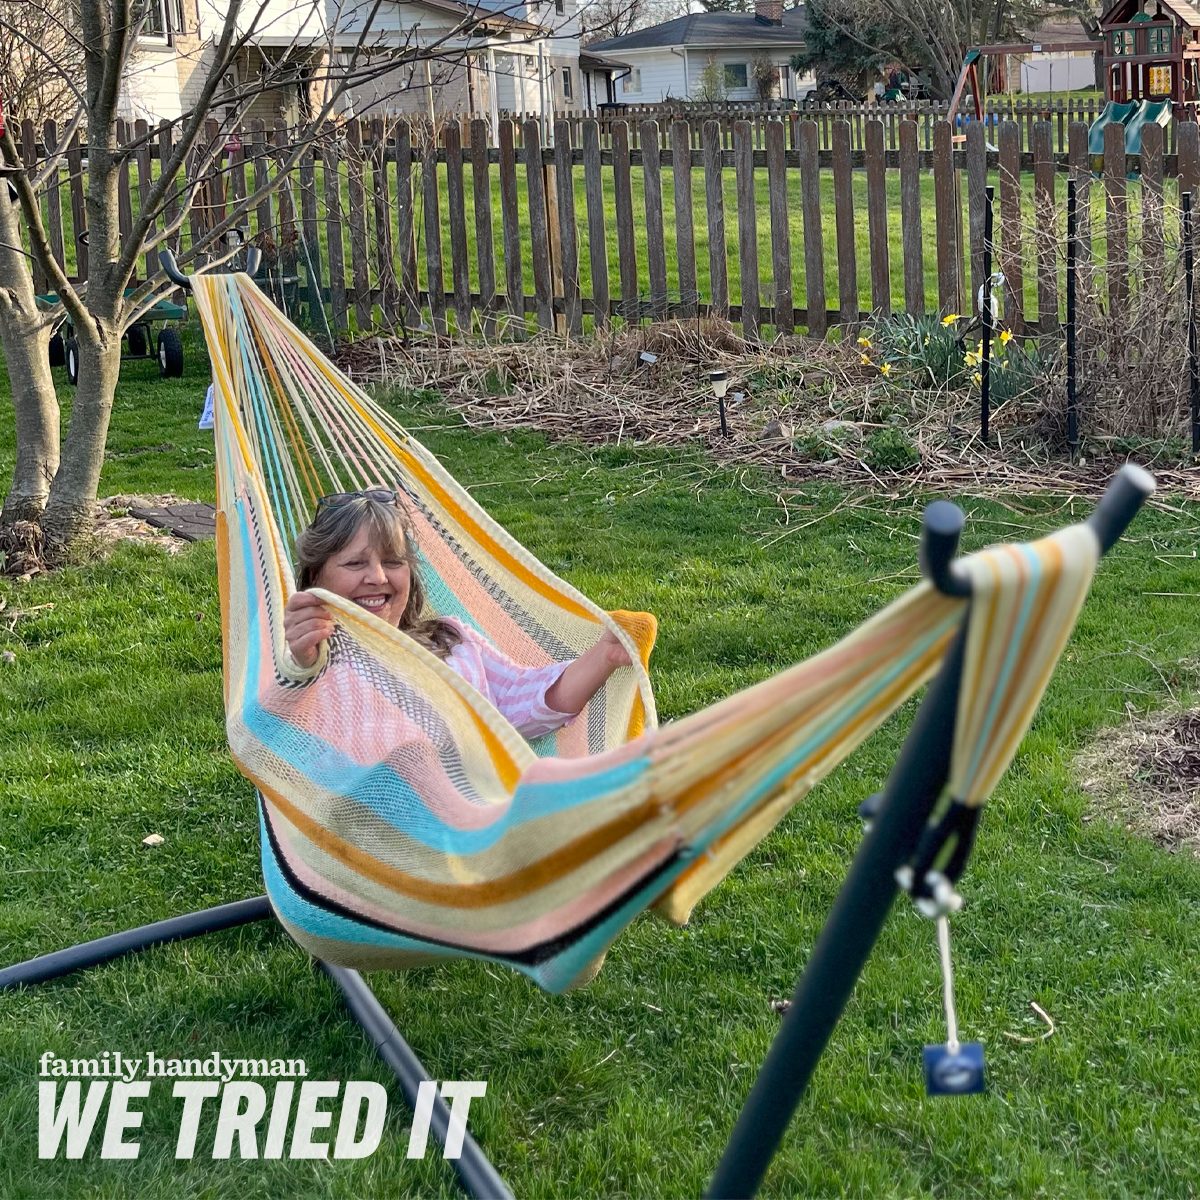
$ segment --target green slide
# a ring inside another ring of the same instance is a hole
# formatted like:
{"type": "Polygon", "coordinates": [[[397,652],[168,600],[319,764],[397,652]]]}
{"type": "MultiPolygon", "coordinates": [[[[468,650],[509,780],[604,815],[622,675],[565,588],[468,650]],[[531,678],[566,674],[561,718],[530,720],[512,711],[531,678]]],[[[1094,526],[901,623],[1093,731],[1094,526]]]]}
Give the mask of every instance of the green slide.
{"type": "Polygon", "coordinates": [[[1089,129],[1089,155],[1095,159],[1104,156],[1104,131],[1109,125],[1120,124],[1125,127],[1125,153],[1133,155],[1140,154],[1142,133],[1147,125],[1156,124],[1165,127],[1172,119],[1172,102],[1168,100],[1154,101],[1137,100],[1122,104],[1110,101],[1089,129]]]}
{"type": "Polygon", "coordinates": [[[1126,125],[1133,117],[1135,112],[1140,106],[1140,102],[1118,103],[1110,100],[1101,113],[1089,129],[1089,156],[1102,156],[1104,151],[1104,132],[1107,127],[1114,124],[1126,125]]]}
{"type": "Polygon", "coordinates": [[[1165,127],[1172,119],[1172,103],[1169,99],[1160,101],[1144,101],[1135,104],[1135,111],[1125,123],[1126,129],[1126,154],[1140,154],[1141,148],[1142,132],[1147,125],[1154,124],[1165,127]]]}

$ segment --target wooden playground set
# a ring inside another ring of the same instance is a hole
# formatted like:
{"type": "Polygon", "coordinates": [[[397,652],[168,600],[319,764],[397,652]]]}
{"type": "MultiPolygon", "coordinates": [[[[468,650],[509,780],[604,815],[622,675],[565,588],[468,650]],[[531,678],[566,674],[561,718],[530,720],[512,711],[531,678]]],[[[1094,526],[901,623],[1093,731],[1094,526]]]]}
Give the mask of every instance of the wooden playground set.
{"type": "Polygon", "coordinates": [[[1091,52],[1098,56],[1107,105],[1090,127],[1089,148],[1093,155],[1103,154],[1105,128],[1111,125],[1124,126],[1127,154],[1140,154],[1143,129],[1152,123],[1165,127],[1173,120],[1196,122],[1200,95],[1200,10],[1186,0],[1117,0],[1099,18],[1101,41],[1086,39],[983,45],[967,51],[949,108],[955,114],[969,88],[975,119],[983,121],[988,72],[980,67],[985,61],[1017,56],[1091,52]]]}

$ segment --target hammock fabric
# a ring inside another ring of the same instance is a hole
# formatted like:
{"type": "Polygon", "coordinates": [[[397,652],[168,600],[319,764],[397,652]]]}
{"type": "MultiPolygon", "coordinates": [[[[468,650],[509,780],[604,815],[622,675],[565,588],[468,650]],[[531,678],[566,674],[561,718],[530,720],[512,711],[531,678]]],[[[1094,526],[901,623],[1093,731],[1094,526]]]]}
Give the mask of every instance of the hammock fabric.
{"type": "MultiPolygon", "coordinates": [[[[216,376],[219,566],[224,634],[227,731],[234,759],[259,791],[264,876],[278,918],[301,947],[332,963],[374,970],[462,955],[507,963],[554,992],[590,978],[619,931],[648,907],[677,923],[822,778],[935,672],[968,607],[921,583],[840,642],[806,662],[684,719],[658,729],[646,668],[656,626],[648,614],[606,613],[548,571],[488,517],[426,450],[322,355],[244,275],[199,275],[193,285],[216,376]],[[313,669],[301,670],[286,651],[281,614],[294,584],[290,548],[323,493],[368,486],[402,487],[417,526],[420,570],[434,610],[470,623],[520,664],[539,665],[576,656],[612,629],[639,662],[617,672],[574,723],[530,746],[473,687],[410,639],[349,601],[318,591],[338,629],[313,669]]],[[[1086,594],[1100,550],[1092,530],[1080,524],[1033,544],[1002,546],[962,560],[973,588],[949,790],[959,802],[981,805],[1017,750],[1086,594]]]]}

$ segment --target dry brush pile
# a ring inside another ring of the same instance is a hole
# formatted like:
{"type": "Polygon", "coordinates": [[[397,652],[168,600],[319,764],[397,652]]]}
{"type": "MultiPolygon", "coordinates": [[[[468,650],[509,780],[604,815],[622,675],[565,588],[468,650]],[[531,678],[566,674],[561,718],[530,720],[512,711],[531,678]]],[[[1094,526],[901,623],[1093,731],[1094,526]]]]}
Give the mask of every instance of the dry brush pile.
{"type": "MultiPolygon", "coordinates": [[[[891,492],[921,488],[966,492],[1043,489],[1095,491],[1129,453],[1153,467],[1166,489],[1200,497],[1200,473],[1187,460],[1180,429],[1171,437],[1125,433],[1127,411],[1122,404],[1086,396],[1082,458],[1069,463],[1064,438],[1061,352],[1045,354],[1036,341],[1005,336],[993,345],[991,445],[979,440],[980,373],[978,332],[966,318],[898,317],[829,342],[793,337],[750,343],[730,323],[709,318],[627,326],[583,340],[544,334],[526,340],[461,343],[429,338],[369,337],[344,348],[338,361],[361,382],[436,394],[474,426],[531,429],[592,444],[702,445],[718,463],[765,466],[798,485],[814,480],[875,484],[891,492]],[[709,372],[728,372],[727,437],[722,434],[709,372]]],[[[1180,399],[1172,428],[1186,421],[1186,402],[1180,399]]],[[[1158,392],[1146,392],[1147,403],[1161,404],[1158,392]]],[[[1090,353],[1098,356],[1099,338],[1094,333],[1090,353]]]]}

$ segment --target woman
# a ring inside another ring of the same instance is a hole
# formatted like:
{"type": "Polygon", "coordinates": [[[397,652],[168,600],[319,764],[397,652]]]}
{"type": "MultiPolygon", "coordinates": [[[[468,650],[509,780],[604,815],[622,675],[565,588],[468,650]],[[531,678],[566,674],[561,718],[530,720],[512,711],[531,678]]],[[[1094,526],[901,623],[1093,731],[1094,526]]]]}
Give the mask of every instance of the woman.
{"type": "Polygon", "coordinates": [[[425,595],[417,569],[412,526],[398,491],[371,489],[360,492],[335,494],[321,498],[313,522],[296,541],[298,590],[288,600],[284,615],[284,632],[291,655],[302,668],[316,663],[321,645],[334,633],[335,622],[319,600],[305,589],[317,586],[356,603],[375,616],[399,628],[461,675],[489,700],[525,738],[534,738],[559,728],[577,715],[617,668],[632,665],[627,651],[612,633],[606,630],[596,645],[576,660],[535,668],[518,666],[471,628],[455,619],[423,616],[425,595]]]}

